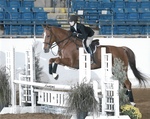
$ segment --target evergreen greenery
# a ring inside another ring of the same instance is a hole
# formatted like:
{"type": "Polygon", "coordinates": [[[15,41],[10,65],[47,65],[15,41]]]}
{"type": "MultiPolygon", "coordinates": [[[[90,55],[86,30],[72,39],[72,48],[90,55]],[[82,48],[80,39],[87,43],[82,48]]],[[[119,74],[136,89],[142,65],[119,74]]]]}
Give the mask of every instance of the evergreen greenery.
{"type": "Polygon", "coordinates": [[[80,85],[78,84],[73,87],[72,88],[70,92],[69,91],[68,101],[67,103],[69,107],[68,108],[69,112],[72,111],[76,111],[74,112],[80,111],[82,112],[97,111],[98,108],[97,107],[98,102],[97,102],[95,98],[94,93],[93,87],[89,84],[81,83],[80,85]]]}
{"type": "Polygon", "coordinates": [[[117,58],[114,58],[114,64],[112,68],[113,77],[111,77],[115,80],[119,80],[119,96],[120,100],[119,98],[120,107],[121,106],[125,104],[128,104],[129,103],[129,99],[127,95],[126,94],[126,89],[124,87],[124,83],[127,78],[126,69],[125,65],[124,67],[124,62],[121,60],[117,58]]]}
{"type": "Polygon", "coordinates": [[[37,82],[40,82],[41,80],[41,76],[43,68],[44,67],[40,67],[40,63],[39,65],[40,61],[39,55],[38,53],[35,57],[35,78],[37,82]]]}
{"type": "Polygon", "coordinates": [[[6,72],[6,67],[0,67],[0,112],[1,110],[4,106],[8,106],[11,102],[10,103],[11,99],[11,92],[10,88],[9,79],[10,78],[8,74],[6,72]]]}

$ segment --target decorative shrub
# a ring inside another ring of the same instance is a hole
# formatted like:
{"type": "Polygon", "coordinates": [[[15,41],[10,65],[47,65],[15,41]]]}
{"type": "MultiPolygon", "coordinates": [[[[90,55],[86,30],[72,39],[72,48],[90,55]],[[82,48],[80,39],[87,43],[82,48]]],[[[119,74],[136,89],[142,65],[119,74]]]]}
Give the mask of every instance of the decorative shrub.
{"type": "Polygon", "coordinates": [[[121,108],[121,115],[127,115],[132,119],[141,119],[142,117],[142,115],[138,108],[131,105],[125,104],[127,105],[122,105],[121,108]]]}
{"type": "Polygon", "coordinates": [[[121,60],[117,58],[114,59],[114,64],[112,68],[113,76],[111,77],[115,80],[118,80],[119,82],[119,102],[120,106],[121,106],[125,104],[129,104],[130,102],[129,103],[129,98],[126,94],[126,90],[128,89],[124,88],[124,83],[127,78],[126,75],[126,70],[125,72],[126,68],[124,65],[124,62],[121,60]]]}
{"type": "Polygon", "coordinates": [[[6,72],[6,67],[0,67],[0,112],[2,108],[9,105],[11,102],[11,92],[9,82],[9,76],[6,72]]]}
{"type": "Polygon", "coordinates": [[[95,111],[97,109],[97,105],[98,103],[95,98],[93,88],[90,84],[81,83],[80,85],[78,84],[73,87],[72,88],[70,92],[69,93],[68,100],[68,104],[69,106],[68,111],[77,111],[75,112],[80,111],[84,112],[95,111]]]}

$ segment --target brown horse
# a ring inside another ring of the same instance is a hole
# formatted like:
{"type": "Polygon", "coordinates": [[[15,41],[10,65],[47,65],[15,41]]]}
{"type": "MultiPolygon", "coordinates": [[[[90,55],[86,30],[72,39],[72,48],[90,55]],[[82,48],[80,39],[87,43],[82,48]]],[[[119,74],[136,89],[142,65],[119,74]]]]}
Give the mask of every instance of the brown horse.
{"type": "MultiPolygon", "coordinates": [[[[58,46],[58,51],[59,57],[49,59],[49,73],[51,74],[56,73],[56,69],[58,64],[70,67],[77,69],[79,68],[79,52],[78,48],[83,46],[82,45],[81,39],[76,38],[71,36],[71,32],[68,31],[58,27],[50,26],[44,26],[44,49],[45,53],[48,53],[50,49],[56,46],[56,45],[52,44],[55,42],[58,46]]],[[[142,74],[136,67],[136,65],[135,56],[133,51],[127,47],[120,47],[112,46],[108,45],[104,46],[99,45],[100,46],[97,46],[96,50],[94,54],[94,58],[96,63],[92,63],[91,65],[91,69],[96,69],[101,68],[101,47],[105,47],[107,53],[111,53],[112,55],[112,60],[114,60],[114,58],[118,58],[121,59],[126,67],[126,71],[127,73],[128,65],[129,64],[135,76],[138,80],[141,85],[142,81],[143,83],[147,80],[146,79],[142,74]]],[[[134,102],[134,100],[132,94],[131,83],[128,78],[128,75],[127,78],[124,83],[125,87],[128,89],[128,93],[130,102],[134,102]]],[[[97,43],[97,41],[95,42],[93,41],[92,45],[94,46],[98,45],[97,43]]]]}

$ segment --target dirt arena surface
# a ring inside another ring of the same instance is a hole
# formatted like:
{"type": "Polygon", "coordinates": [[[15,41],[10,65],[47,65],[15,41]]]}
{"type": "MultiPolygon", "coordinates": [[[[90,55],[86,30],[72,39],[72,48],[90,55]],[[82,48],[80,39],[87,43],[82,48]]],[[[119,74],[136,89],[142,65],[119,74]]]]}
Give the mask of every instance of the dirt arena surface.
{"type": "MultiPolygon", "coordinates": [[[[138,107],[139,108],[141,112],[143,117],[141,118],[144,119],[150,119],[150,88],[137,88],[139,89],[134,88],[133,91],[134,99],[135,97],[136,107],[138,107]]],[[[69,118],[62,115],[46,114],[32,114],[26,113],[28,114],[8,114],[0,115],[0,119],[69,119],[69,118]]]]}
{"type": "Polygon", "coordinates": [[[142,119],[150,119],[150,88],[141,88],[137,89],[133,89],[133,94],[135,99],[136,107],[138,107],[142,114],[142,119]]]}

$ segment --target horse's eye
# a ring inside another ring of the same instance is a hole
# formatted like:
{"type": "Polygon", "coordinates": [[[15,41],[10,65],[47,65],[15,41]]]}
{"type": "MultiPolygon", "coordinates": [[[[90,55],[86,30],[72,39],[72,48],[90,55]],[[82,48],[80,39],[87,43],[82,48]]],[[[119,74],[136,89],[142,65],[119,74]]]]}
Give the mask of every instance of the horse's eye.
{"type": "Polygon", "coordinates": [[[46,36],[49,37],[50,37],[50,35],[46,36]]]}

